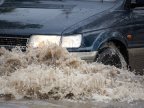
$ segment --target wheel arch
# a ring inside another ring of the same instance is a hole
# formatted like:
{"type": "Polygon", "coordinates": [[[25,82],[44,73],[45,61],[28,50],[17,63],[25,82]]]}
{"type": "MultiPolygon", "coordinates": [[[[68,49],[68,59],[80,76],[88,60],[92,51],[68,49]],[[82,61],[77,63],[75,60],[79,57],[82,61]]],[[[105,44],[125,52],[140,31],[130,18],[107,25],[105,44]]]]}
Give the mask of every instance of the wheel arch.
{"type": "Polygon", "coordinates": [[[127,51],[128,44],[127,40],[125,36],[123,36],[123,34],[118,31],[114,31],[108,30],[108,31],[101,33],[96,40],[94,45],[93,46],[93,50],[97,50],[99,53],[99,51],[104,49],[101,49],[104,44],[111,42],[113,42],[115,46],[119,49],[120,53],[122,54],[126,61],[129,66],[129,58],[128,49],[127,51]]]}
{"type": "Polygon", "coordinates": [[[103,49],[102,45],[103,47],[104,45],[104,44],[112,42],[119,50],[121,54],[122,54],[128,65],[129,65],[129,56],[126,44],[118,39],[112,38],[110,40],[109,38],[106,42],[105,40],[100,46],[99,45],[98,52],[101,52],[103,49]]]}
{"type": "Polygon", "coordinates": [[[126,61],[129,66],[129,56],[127,48],[121,41],[114,39],[112,39],[107,42],[113,42],[119,50],[121,54],[122,54],[126,61]]]}

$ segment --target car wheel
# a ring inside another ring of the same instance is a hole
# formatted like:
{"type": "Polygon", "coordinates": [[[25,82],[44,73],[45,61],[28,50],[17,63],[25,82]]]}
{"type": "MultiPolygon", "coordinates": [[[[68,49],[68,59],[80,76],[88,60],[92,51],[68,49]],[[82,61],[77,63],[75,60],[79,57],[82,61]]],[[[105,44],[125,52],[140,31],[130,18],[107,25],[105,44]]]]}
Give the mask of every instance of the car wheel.
{"type": "Polygon", "coordinates": [[[112,43],[108,43],[104,45],[103,45],[100,49],[97,56],[97,62],[102,63],[105,65],[115,66],[116,67],[122,69],[120,68],[127,69],[127,64],[123,56],[120,52],[118,48],[112,43]]]}

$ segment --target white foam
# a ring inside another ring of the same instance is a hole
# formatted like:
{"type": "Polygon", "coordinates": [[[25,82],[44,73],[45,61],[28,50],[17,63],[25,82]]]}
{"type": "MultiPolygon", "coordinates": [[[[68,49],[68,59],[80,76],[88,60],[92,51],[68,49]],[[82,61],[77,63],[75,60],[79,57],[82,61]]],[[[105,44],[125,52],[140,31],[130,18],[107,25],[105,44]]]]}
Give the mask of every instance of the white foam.
{"type": "Polygon", "coordinates": [[[55,45],[50,45],[50,46],[42,48],[37,49],[33,49],[29,48],[26,52],[22,52],[16,49],[11,52],[4,49],[0,49],[0,76],[1,74],[0,81],[0,94],[4,94],[2,97],[13,99],[20,99],[24,98],[33,99],[65,99],[82,100],[86,100],[91,99],[97,101],[108,101],[112,100],[119,101],[125,101],[144,100],[144,76],[137,76],[130,72],[126,70],[121,70],[114,67],[101,65],[103,64],[93,63],[89,64],[77,57],[69,54],[67,50],[55,45]]]}

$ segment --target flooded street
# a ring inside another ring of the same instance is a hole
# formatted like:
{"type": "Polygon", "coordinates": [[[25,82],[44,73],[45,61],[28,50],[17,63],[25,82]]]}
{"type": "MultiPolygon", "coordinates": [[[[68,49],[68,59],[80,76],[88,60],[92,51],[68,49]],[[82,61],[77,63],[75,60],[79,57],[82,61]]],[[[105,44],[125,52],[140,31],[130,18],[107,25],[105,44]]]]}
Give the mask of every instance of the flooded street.
{"type": "Polygon", "coordinates": [[[131,103],[121,102],[123,103],[119,102],[114,102],[106,103],[98,102],[100,103],[96,102],[84,102],[86,103],[82,102],[84,103],[80,102],[76,102],[60,101],[40,101],[34,100],[36,101],[18,101],[4,102],[0,102],[0,108],[143,108],[144,106],[144,101],[135,102],[131,103]]]}
{"type": "Polygon", "coordinates": [[[0,0],[0,81],[0,108],[144,108],[144,30],[144,0],[0,0]]]}
{"type": "Polygon", "coordinates": [[[96,63],[91,63],[89,64],[79,58],[75,55],[71,55],[67,50],[60,47],[53,45],[49,46],[43,46],[43,50],[42,48],[34,49],[28,48],[26,52],[22,52],[18,49],[15,49],[11,52],[4,49],[0,49],[0,86],[0,108],[48,108],[46,107],[53,108],[66,108],[68,107],[73,108],[77,108],[81,107],[86,108],[96,108],[94,107],[101,108],[133,108],[137,107],[142,108],[144,107],[144,76],[137,76],[133,73],[126,70],[117,69],[117,68],[96,63]]]}

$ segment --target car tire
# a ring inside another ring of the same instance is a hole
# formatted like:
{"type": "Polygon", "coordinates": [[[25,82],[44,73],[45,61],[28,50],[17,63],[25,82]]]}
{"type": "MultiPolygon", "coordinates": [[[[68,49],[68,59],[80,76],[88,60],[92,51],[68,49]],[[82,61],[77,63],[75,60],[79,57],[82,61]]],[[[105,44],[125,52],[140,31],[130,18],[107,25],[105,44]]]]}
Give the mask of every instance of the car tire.
{"type": "Polygon", "coordinates": [[[122,54],[121,54],[119,50],[115,45],[114,43],[110,42],[111,43],[104,44],[100,49],[98,52],[97,58],[97,62],[102,63],[102,64],[107,65],[114,66],[121,69],[127,69],[127,63],[125,59],[122,54]]]}

